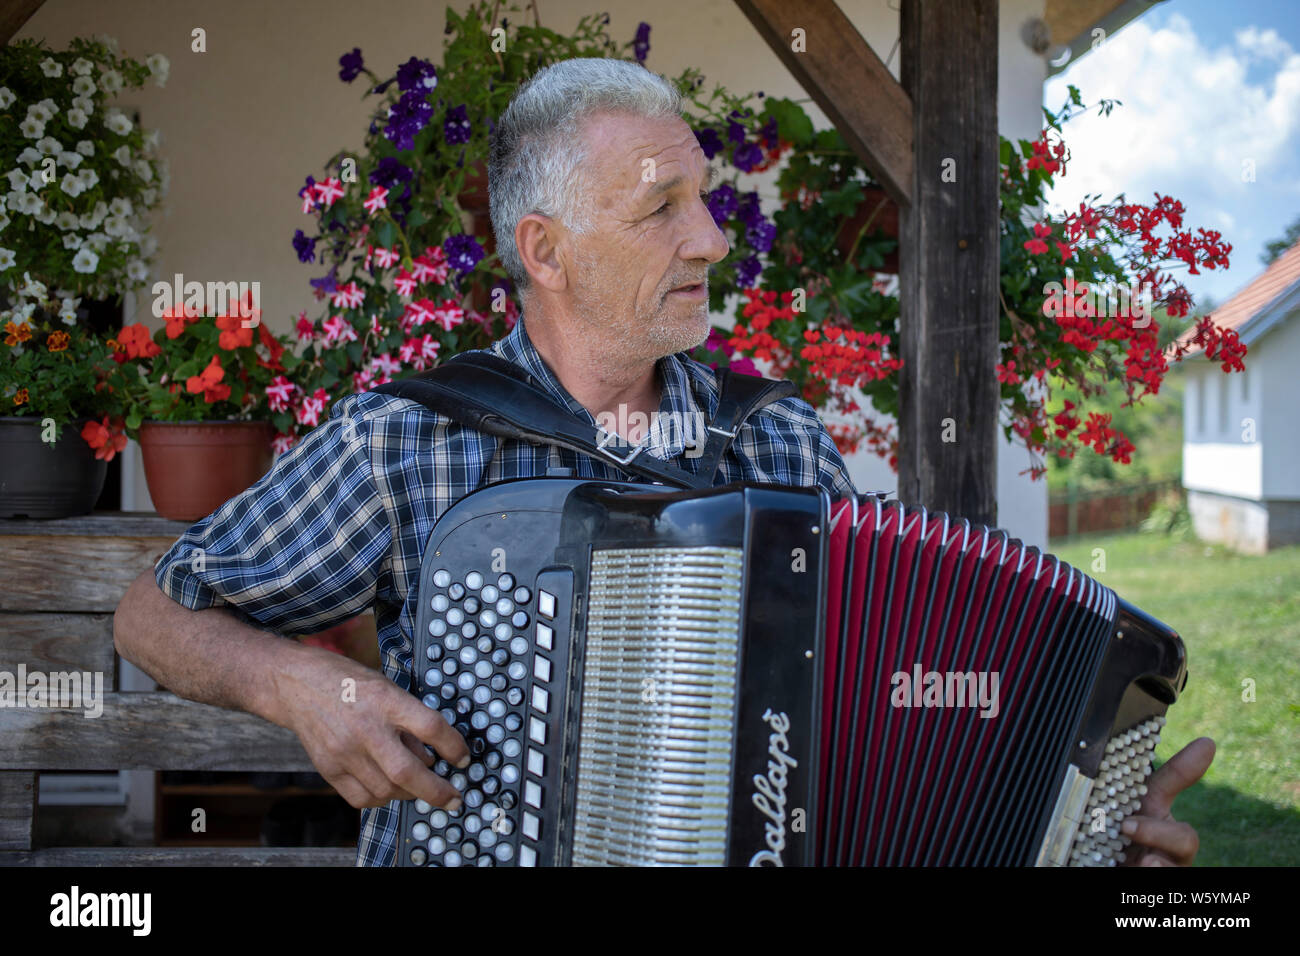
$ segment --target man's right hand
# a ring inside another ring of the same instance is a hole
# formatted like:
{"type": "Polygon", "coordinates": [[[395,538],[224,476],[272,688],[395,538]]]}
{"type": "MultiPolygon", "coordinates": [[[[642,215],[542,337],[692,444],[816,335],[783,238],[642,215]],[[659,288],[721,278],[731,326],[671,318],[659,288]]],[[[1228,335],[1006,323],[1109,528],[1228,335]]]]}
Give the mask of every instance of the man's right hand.
{"type": "Polygon", "coordinates": [[[461,805],[458,791],[446,780],[428,769],[439,757],[460,768],[469,765],[469,750],[462,736],[438,714],[378,672],[345,657],[320,649],[299,645],[293,648],[293,666],[281,670],[274,678],[279,690],[278,721],[296,733],[317,770],[354,808],[383,806],[392,800],[420,799],[453,811],[461,805]],[[428,754],[425,743],[435,751],[437,757],[428,754]]]}

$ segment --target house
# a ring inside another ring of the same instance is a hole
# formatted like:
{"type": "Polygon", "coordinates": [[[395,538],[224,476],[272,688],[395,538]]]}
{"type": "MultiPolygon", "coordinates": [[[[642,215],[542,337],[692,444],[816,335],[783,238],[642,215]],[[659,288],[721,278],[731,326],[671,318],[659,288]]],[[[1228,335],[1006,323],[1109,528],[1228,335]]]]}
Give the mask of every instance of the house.
{"type": "Polygon", "coordinates": [[[1300,366],[1300,241],[1213,313],[1217,325],[1235,330],[1248,349],[1244,373],[1224,374],[1216,361],[1208,360],[1199,350],[1184,360],[1187,376],[1184,406],[1183,480],[1195,531],[1202,539],[1226,544],[1251,554],[1285,545],[1300,543],[1300,378],[1295,370],[1300,366]]]}

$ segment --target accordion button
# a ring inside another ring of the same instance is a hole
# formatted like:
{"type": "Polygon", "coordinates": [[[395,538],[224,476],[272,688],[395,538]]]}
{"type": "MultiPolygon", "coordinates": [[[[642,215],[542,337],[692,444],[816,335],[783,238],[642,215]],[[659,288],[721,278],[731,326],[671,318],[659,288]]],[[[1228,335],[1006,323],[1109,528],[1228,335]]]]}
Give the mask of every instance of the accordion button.
{"type": "Polygon", "coordinates": [[[494,628],[498,621],[498,616],[496,610],[489,608],[482,611],[479,615],[478,621],[481,626],[488,629],[494,628]]]}
{"type": "Polygon", "coordinates": [[[446,611],[450,605],[450,601],[446,595],[438,594],[433,597],[431,601],[431,609],[436,612],[440,613],[446,611]]]}
{"type": "Polygon", "coordinates": [[[463,836],[462,828],[458,825],[454,825],[447,828],[445,836],[449,844],[459,843],[463,836]]]}
{"type": "Polygon", "coordinates": [[[423,821],[419,821],[412,826],[411,833],[412,838],[422,843],[429,838],[431,834],[431,830],[428,824],[423,821]]]}
{"type": "Polygon", "coordinates": [[[436,638],[441,637],[447,632],[447,624],[445,620],[438,618],[430,622],[428,629],[431,636],[436,638]]]}
{"type": "Polygon", "coordinates": [[[423,866],[427,859],[427,855],[424,849],[420,847],[414,847],[410,853],[410,859],[413,864],[417,866],[423,866]]]}
{"type": "MultiPolygon", "coordinates": [[[[497,835],[489,824],[487,827],[480,832],[478,842],[481,849],[488,852],[497,842],[497,835]]],[[[479,865],[483,865],[482,860],[488,858],[487,855],[480,857],[479,865]]]]}
{"type": "Polygon", "coordinates": [[[504,783],[511,784],[517,782],[519,775],[519,771],[517,766],[513,764],[507,764],[501,768],[500,774],[504,783]]]}
{"type": "Polygon", "coordinates": [[[535,841],[540,840],[540,818],[531,812],[525,812],[523,816],[522,831],[525,836],[535,841]]]}
{"type": "Polygon", "coordinates": [[[457,651],[462,645],[461,637],[456,633],[450,633],[445,638],[443,642],[447,651],[457,651]]]}
{"type": "Polygon", "coordinates": [[[484,586],[480,592],[480,596],[483,602],[488,605],[494,604],[498,600],[501,595],[497,587],[489,584],[484,586]]]}
{"type": "Polygon", "coordinates": [[[446,848],[446,842],[441,836],[434,836],[429,840],[428,845],[429,851],[436,856],[442,854],[446,848]]]}
{"type": "Polygon", "coordinates": [[[527,587],[519,586],[513,593],[514,600],[521,605],[529,603],[532,596],[530,591],[527,587]]]}
{"type": "Polygon", "coordinates": [[[451,580],[450,573],[445,569],[439,569],[434,572],[433,579],[433,583],[438,587],[444,588],[448,586],[451,580]]]}
{"type": "MultiPolygon", "coordinates": [[[[465,796],[465,805],[471,809],[476,809],[482,805],[483,801],[483,795],[478,789],[472,789],[467,792],[465,796]]],[[[473,819],[478,820],[475,816],[473,819]]]]}
{"type": "Polygon", "coordinates": [[[536,642],[539,647],[545,650],[553,650],[553,642],[554,632],[552,628],[539,622],[537,625],[536,636],[536,642]]]}
{"type": "Polygon", "coordinates": [[[448,819],[448,814],[443,810],[439,809],[434,811],[431,815],[430,822],[435,829],[441,829],[446,826],[448,819]]]}
{"type": "MultiPolygon", "coordinates": [[[[491,678],[490,683],[491,689],[498,692],[503,690],[507,687],[508,683],[506,676],[502,674],[496,674],[491,678]]],[[[492,659],[494,664],[500,666],[505,664],[508,658],[508,654],[503,648],[493,653],[492,659]],[[498,655],[502,656],[498,660],[498,655]]]]}
{"type": "Polygon", "coordinates": [[[461,672],[457,678],[457,683],[461,690],[468,691],[472,690],[475,683],[475,677],[471,670],[466,670],[461,672]]]}
{"type": "Polygon", "coordinates": [[[527,763],[529,772],[539,777],[543,777],[545,772],[545,758],[543,753],[535,749],[530,747],[528,751],[527,763]]]}
{"type": "Polygon", "coordinates": [[[428,814],[432,808],[432,805],[422,799],[417,799],[414,804],[416,812],[422,815],[424,814],[428,814]]]}
{"type": "Polygon", "coordinates": [[[498,698],[491,700],[488,704],[488,712],[489,716],[498,719],[504,716],[506,712],[506,702],[498,698]]]}
{"type": "Polygon", "coordinates": [[[526,612],[519,610],[514,613],[511,618],[512,625],[517,629],[522,629],[527,627],[529,622],[529,618],[526,612]]]}
{"type": "Polygon", "coordinates": [[[512,680],[519,681],[523,680],[527,673],[527,669],[523,662],[516,660],[509,665],[507,672],[509,676],[512,680]]]}
{"type": "Polygon", "coordinates": [[[515,580],[512,574],[506,573],[502,573],[497,580],[497,587],[503,592],[509,592],[515,585],[515,580]]]}
{"type": "Polygon", "coordinates": [[[422,702],[428,707],[432,709],[437,709],[439,701],[432,693],[426,695],[422,698],[422,702]]]}
{"type": "Polygon", "coordinates": [[[551,664],[550,660],[541,655],[537,655],[534,660],[534,676],[539,680],[547,682],[551,681],[551,664]]]}
{"type": "Polygon", "coordinates": [[[444,649],[441,645],[434,643],[430,643],[426,650],[426,656],[430,661],[435,662],[441,659],[444,653],[444,649]]]}
{"type": "Polygon", "coordinates": [[[476,648],[472,645],[464,645],[460,650],[458,656],[463,664],[469,665],[473,664],[477,658],[477,653],[476,648]]]}
{"type": "Polygon", "coordinates": [[[493,724],[487,727],[486,737],[489,743],[494,744],[500,744],[505,738],[505,730],[498,724],[493,724]]]}
{"type": "Polygon", "coordinates": [[[503,597],[496,602],[495,607],[496,612],[503,617],[512,614],[515,609],[514,603],[508,598],[503,597]]]}
{"type": "Polygon", "coordinates": [[[529,738],[539,744],[545,745],[547,733],[546,732],[547,728],[544,722],[533,716],[529,721],[529,738]]]}
{"type": "Polygon", "coordinates": [[[502,621],[495,626],[494,635],[498,641],[506,641],[511,637],[512,631],[510,624],[508,622],[502,621]]]}
{"type": "Polygon", "coordinates": [[[477,571],[471,571],[466,574],[465,581],[466,588],[476,591],[483,586],[483,577],[481,573],[477,571]]]}
{"type": "Polygon", "coordinates": [[[487,680],[492,674],[492,666],[490,662],[486,660],[480,659],[474,665],[474,675],[481,680],[487,680]]]}
{"type": "Polygon", "coordinates": [[[472,756],[478,757],[483,755],[487,749],[487,745],[485,741],[480,738],[475,738],[467,743],[472,756]]]}
{"type": "Polygon", "coordinates": [[[525,781],[524,788],[524,799],[525,803],[537,809],[542,809],[542,788],[535,781],[525,781]]]}
{"type": "Polygon", "coordinates": [[[497,859],[501,862],[508,862],[514,857],[514,848],[508,843],[500,843],[494,848],[494,853],[497,859]]]}
{"type": "Polygon", "coordinates": [[[485,795],[490,797],[496,795],[500,789],[500,780],[494,776],[489,776],[482,782],[482,790],[485,795]]]}
{"type": "Polygon", "coordinates": [[[498,751],[494,750],[486,754],[484,758],[484,762],[489,770],[494,770],[500,766],[502,758],[498,751]]]}
{"type": "Polygon", "coordinates": [[[504,755],[509,758],[515,758],[522,752],[522,744],[517,740],[511,739],[504,742],[501,749],[504,755]]]}
{"type": "Polygon", "coordinates": [[[462,604],[462,608],[467,615],[473,615],[479,613],[482,605],[478,598],[472,596],[465,598],[462,604]]]}
{"type": "Polygon", "coordinates": [[[523,699],[523,693],[521,689],[517,687],[512,687],[507,693],[507,700],[510,705],[515,706],[519,705],[523,699]]]}
{"type": "Polygon", "coordinates": [[[446,617],[447,623],[451,626],[458,627],[464,622],[465,616],[464,612],[459,608],[452,608],[447,611],[446,617]]]}
{"type": "Polygon", "coordinates": [[[473,694],[474,702],[480,705],[486,705],[489,701],[491,692],[487,686],[481,684],[475,687],[473,694]]]}
{"type": "Polygon", "coordinates": [[[503,808],[508,811],[514,808],[517,802],[517,798],[514,792],[508,790],[501,793],[500,802],[503,808]]]}
{"type": "Polygon", "coordinates": [[[482,710],[477,710],[471,716],[471,727],[476,730],[484,730],[487,728],[489,721],[488,715],[482,710]]]}
{"type": "Polygon", "coordinates": [[[448,589],[448,594],[451,600],[458,601],[464,597],[466,592],[464,586],[459,583],[452,583],[448,589]]]}
{"type": "Polygon", "coordinates": [[[554,619],[556,615],[556,596],[553,594],[543,589],[538,591],[538,614],[549,619],[554,619]]]}
{"type": "Polygon", "coordinates": [[[528,649],[528,642],[522,637],[516,637],[511,640],[509,647],[512,654],[519,655],[523,655],[528,649]]]}
{"type": "Polygon", "coordinates": [[[443,858],[443,865],[449,867],[460,867],[462,860],[460,853],[456,850],[448,850],[443,858]]]}
{"type": "Polygon", "coordinates": [[[478,855],[478,846],[473,842],[467,842],[462,845],[461,851],[463,858],[467,861],[475,860],[478,855]]]}
{"type": "Polygon", "coordinates": [[[522,846],[520,852],[520,866],[529,867],[536,867],[536,852],[532,847],[526,846],[522,846]]]}
{"type": "Polygon", "coordinates": [[[513,732],[518,731],[522,725],[522,718],[517,714],[511,713],[506,715],[505,724],[507,730],[513,732]]]}
{"type": "Polygon", "coordinates": [[[534,709],[543,714],[548,713],[549,705],[549,693],[545,688],[534,686],[532,693],[532,705],[534,709]]]}

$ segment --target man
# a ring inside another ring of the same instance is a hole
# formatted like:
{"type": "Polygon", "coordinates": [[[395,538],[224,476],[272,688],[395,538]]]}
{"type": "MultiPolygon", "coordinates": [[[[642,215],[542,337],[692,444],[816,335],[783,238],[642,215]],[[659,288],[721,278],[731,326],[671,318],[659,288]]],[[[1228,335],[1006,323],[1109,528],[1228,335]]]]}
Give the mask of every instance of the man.
{"type": "MultiPolygon", "coordinates": [[[[462,495],[490,483],[568,467],[577,477],[630,478],[604,462],[566,450],[493,439],[396,397],[369,393],[341,400],[328,420],[278,461],[266,477],[189,530],[125,595],[114,622],[118,650],[180,696],[249,711],[295,731],[319,772],[354,806],[364,808],[358,863],[393,865],[399,801],[418,797],[438,806],[458,807],[457,791],[431,770],[425,743],[456,767],[468,763],[467,743],[443,719],[407,692],[420,551],[436,518],[462,495]],[[372,606],[377,618],[383,675],[336,655],[267,634],[265,629],[303,633],[323,629],[372,606]]],[[[681,113],[683,103],[668,82],[632,63],[584,58],[543,69],[518,93],[494,130],[489,173],[492,218],[500,257],[523,297],[523,319],[492,351],[528,370],[562,403],[589,422],[711,419],[718,400],[712,371],[682,355],[707,337],[707,269],[730,250],[704,203],[712,171],[681,113]]],[[[823,487],[836,496],[854,493],[844,463],[810,406],[788,397],[750,417],[721,463],[715,482],[752,481],[823,487]]],[[[1152,818],[1136,836],[1169,862],[1189,862],[1197,847],[1188,826],[1152,818]]],[[[647,442],[648,453],[695,472],[688,428],[628,429],[625,439],[647,442]]],[[[1203,773],[1194,750],[1168,763],[1169,798],[1203,773]]]]}

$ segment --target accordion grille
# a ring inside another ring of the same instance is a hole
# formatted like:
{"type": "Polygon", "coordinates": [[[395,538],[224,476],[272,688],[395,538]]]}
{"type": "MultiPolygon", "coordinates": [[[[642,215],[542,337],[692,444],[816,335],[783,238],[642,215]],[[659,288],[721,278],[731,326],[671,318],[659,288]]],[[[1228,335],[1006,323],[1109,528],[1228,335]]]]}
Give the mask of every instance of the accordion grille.
{"type": "Polygon", "coordinates": [[[655,549],[617,549],[592,552],[585,659],[583,667],[572,863],[576,865],[725,864],[735,711],[743,561],[741,549],[716,547],[655,549]]]}

